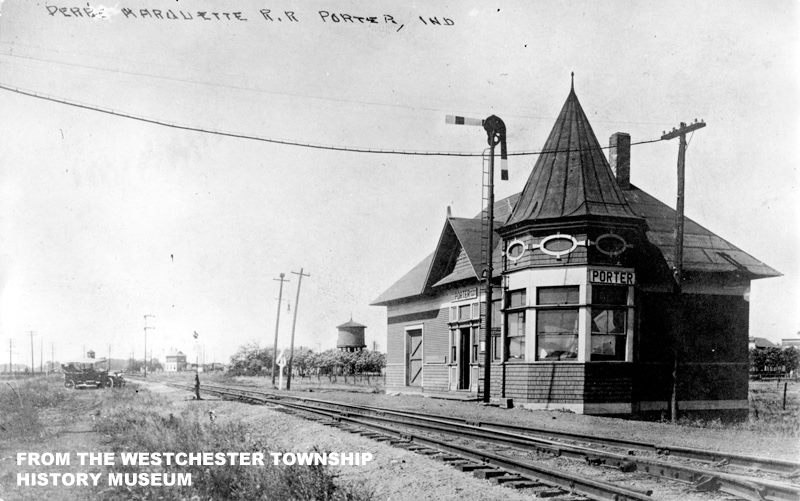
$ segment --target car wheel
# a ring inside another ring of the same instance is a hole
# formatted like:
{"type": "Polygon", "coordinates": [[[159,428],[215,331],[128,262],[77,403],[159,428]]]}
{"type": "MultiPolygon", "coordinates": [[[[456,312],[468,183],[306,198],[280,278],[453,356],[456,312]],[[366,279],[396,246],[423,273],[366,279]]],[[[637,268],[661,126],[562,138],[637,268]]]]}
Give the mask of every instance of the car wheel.
{"type": "Polygon", "coordinates": [[[109,378],[105,380],[104,385],[104,386],[108,388],[112,388],[114,387],[114,383],[113,379],[109,378]]]}
{"type": "Polygon", "coordinates": [[[75,382],[72,380],[66,380],[65,383],[65,387],[68,389],[74,389],[75,387],[75,382]]]}

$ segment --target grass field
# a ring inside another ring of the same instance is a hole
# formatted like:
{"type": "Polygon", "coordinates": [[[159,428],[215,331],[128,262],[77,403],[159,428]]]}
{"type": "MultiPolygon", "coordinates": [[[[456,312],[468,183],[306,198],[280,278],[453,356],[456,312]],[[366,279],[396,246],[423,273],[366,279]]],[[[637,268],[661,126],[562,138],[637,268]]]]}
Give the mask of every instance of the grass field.
{"type": "MultiPolygon", "coordinates": [[[[69,452],[73,455],[80,451],[186,452],[205,451],[232,452],[282,452],[273,443],[269,434],[233,420],[212,420],[201,408],[151,393],[133,382],[123,389],[87,390],[65,390],[61,378],[42,378],[6,383],[0,393],[0,450],[4,460],[0,466],[0,499],[63,499],[56,490],[27,489],[22,492],[2,491],[16,483],[17,472],[22,471],[13,461],[16,452],[27,450],[69,452]]],[[[224,499],[228,500],[311,499],[366,501],[371,498],[371,493],[351,485],[342,485],[326,466],[273,466],[268,461],[266,466],[241,466],[207,467],[201,466],[97,467],[103,473],[189,473],[192,477],[192,486],[170,487],[168,492],[143,486],[109,487],[105,484],[79,494],[79,499],[103,500],[134,499],[172,499],[224,499]]]]}

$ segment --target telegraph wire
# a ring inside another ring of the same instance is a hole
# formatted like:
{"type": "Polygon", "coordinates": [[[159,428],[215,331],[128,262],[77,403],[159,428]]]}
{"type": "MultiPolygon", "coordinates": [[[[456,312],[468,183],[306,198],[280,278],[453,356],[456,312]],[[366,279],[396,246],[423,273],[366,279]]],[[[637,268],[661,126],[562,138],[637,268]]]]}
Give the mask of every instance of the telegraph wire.
{"type": "MultiPolygon", "coordinates": [[[[247,86],[208,82],[199,80],[119,69],[109,68],[66,61],[13,53],[14,46],[49,52],[64,55],[62,51],[34,45],[23,44],[16,42],[0,41],[0,45],[10,45],[10,52],[0,52],[0,56],[8,57],[85,69],[116,74],[121,74],[203,86],[216,87],[255,93],[333,102],[406,109],[417,111],[446,112],[447,110],[425,106],[410,106],[401,104],[359,100],[288,92],[274,91],[247,86]]],[[[661,125],[665,122],[653,122],[606,120],[596,120],[595,122],[619,124],[661,125]]],[[[553,121],[556,116],[550,116],[523,114],[512,114],[511,116],[541,121],[553,121]]],[[[140,61],[132,60],[109,56],[102,57],[125,63],[146,64],[140,61]]],[[[228,74],[224,76],[241,79],[241,75],[228,74]]],[[[172,69],[165,65],[159,65],[168,70],[172,69]]],[[[478,112],[461,110],[473,114],[478,112]]]]}
{"type": "MultiPolygon", "coordinates": [[[[195,126],[172,123],[158,119],[135,115],[84,103],[54,97],[21,88],[8,86],[0,82],[0,89],[26,96],[78,108],[151,124],[175,129],[234,138],[312,149],[356,153],[419,156],[461,157],[482,157],[485,153],[406,150],[383,149],[328,145],[265,137],[248,134],[215,130],[195,126]]],[[[529,156],[553,153],[561,153],[610,149],[610,145],[597,148],[583,148],[509,152],[507,156],[529,156]]],[[[631,145],[645,144],[659,142],[665,139],[656,139],[632,142],[631,145]]]]}

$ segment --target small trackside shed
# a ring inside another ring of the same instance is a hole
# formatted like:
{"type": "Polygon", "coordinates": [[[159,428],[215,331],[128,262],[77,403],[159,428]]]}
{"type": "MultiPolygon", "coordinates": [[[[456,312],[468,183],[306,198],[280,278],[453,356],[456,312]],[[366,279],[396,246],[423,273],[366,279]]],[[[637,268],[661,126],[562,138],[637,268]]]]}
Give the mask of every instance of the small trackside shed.
{"type": "Polygon", "coordinates": [[[491,349],[491,397],[513,398],[515,402],[534,409],[565,409],[580,413],[648,418],[662,416],[669,408],[673,387],[673,368],[677,359],[676,395],[678,408],[684,414],[740,420],[748,414],[748,294],[750,281],[781,274],[690,219],[685,217],[684,270],[680,295],[674,291],[674,210],[630,183],[630,136],[621,132],[611,136],[608,160],[605,155],[572,88],[522,192],[495,203],[496,246],[491,256],[495,273],[492,325],[487,338],[481,315],[487,308],[482,294],[481,218],[446,217],[436,249],[372,303],[387,308],[388,325],[386,391],[457,392],[479,396],[483,391],[484,349],[491,349]]]}

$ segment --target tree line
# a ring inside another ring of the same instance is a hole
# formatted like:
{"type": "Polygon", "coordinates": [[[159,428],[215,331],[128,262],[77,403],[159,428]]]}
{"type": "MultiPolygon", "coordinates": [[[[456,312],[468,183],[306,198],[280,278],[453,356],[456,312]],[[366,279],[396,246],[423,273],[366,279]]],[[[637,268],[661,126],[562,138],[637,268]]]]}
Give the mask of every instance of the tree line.
{"type": "MultiPolygon", "coordinates": [[[[346,352],[334,349],[319,352],[303,347],[294,350],[294,356],[292,365],[293,375],[301,378],[314,376],[318,378],[325,376],[332,380],[340,376],[373,375],[381,375],[386,365],[385,354],[376,351],[366,350],[351,352],[346,352]]],[[[275,359],[272,348],[261,348],[254,344],[249,344],[240,347],[231,358],[228,373],[232,375],[253,376],[262,376],[269,375],[275,359]]]]}
{"type": "Polygon", "coordinates": [[[754,348],[750,349],[750,361],[751,373],[763,375],[782,375],[784,376],[796,371],[800,365],[800,349],[793,347],[788,348],[772,347],[767,348],[754,348]]]}

